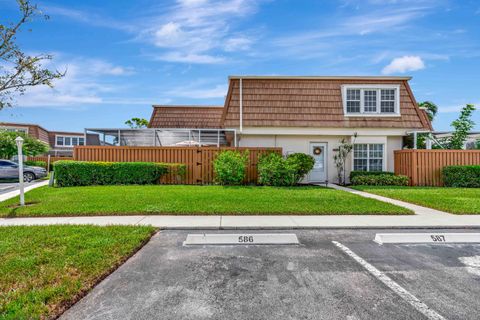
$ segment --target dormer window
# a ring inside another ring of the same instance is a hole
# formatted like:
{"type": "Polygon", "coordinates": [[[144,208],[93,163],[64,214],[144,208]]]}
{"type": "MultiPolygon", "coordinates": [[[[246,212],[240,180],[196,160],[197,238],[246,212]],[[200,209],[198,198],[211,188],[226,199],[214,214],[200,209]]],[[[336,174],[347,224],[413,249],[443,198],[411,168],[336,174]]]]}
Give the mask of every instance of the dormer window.
{"type": "Polygon", "coordinates": [[[400,114],[399,106],[400,92],[400,85],[342,85],[342,97],[345,116],[399,116],[400,114]]]}

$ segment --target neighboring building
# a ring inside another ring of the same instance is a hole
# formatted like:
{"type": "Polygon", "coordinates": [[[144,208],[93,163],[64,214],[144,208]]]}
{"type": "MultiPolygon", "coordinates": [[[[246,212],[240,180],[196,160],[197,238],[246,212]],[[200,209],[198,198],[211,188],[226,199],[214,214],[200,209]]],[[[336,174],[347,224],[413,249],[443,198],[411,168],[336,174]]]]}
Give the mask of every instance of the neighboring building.
{"type": "MultiPolygon", "coordinates": [[[[470,132],[467,137],[466,141],[464,145],[464,149],[475,149],[477,145],[477,141],[480,141],[480,132],[470,132]]],[[[453,132],[450,131],[446,132],[433,132],[434,137],[439,141],[441,142],[442,140],[443,139],[452,137],[452,133],[453,132]]]]}
{"type": "Polygon", "coordinates": [[[0,129],[11,131],[22,132],[29,134],[29,135],[46,143],[50,146],[49,154],[53,156],[62,157],[69,157],[73,155],[73,147],[79,145],[85,145],[85,133],[71,132],[50,131],[36,124],[14,123],[0,122],[0,129]]]}
{"type": "Polygon", "coordinates": [[[285,154],[297,152],[311,154],[316,160],[315,167],[307,178],[308,182],[336,181],[337,173],[333,157],[343,138],[355,144],[351,158],[347,164],[347,170],[382,171],[394,171],[394,158],[393,151],[402,149],[404,137],[413,132],[432,132],[432,127],[424,110],[419,109],[408,83],[411,77],[305,77],[283,76],[230,76],[229,87],[223,110],[216,108],[193,108],[188,106],[154,107],[150,127],[219,128],[236,131],[235,143],[242,147],[282,147],[285,154]]]}

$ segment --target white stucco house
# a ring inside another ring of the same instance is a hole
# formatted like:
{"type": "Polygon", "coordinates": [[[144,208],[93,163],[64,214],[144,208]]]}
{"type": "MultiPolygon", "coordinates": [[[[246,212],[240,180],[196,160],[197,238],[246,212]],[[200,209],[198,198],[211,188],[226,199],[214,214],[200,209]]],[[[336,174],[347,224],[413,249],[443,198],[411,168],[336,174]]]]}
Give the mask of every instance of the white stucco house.
{"type": "Polygon", "coordinates": [[[282,147],[284,154],[299,152],[310,154],[316,159],[315,167],[308,176],[306,182],[336,181],[337,174],[333,157],[343,138],[353,142],[355,146],[347,165],[347,174],[352,170],[377,171],[394,171],[394,150],[402,149],[404,137],[415,132],[432,132],[432,126],[424,110],[419,108],[408,82],[411,77],[371,76],[230,76],[228,92],[223,106],[155,106],[150,120],[149,131],[152,137],[146,141],[153,141],[153,145],[174,145],[188,141],[197,141],[199,145],[227,145],[245,147],[282,147]]]}

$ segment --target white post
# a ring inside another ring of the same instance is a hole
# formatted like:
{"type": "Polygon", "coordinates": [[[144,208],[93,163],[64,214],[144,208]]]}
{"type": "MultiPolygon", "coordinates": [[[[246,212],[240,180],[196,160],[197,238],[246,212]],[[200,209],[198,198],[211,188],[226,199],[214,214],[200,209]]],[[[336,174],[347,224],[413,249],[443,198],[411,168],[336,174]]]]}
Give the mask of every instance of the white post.
{"type": "Polygon", "coordinates": [[[432,141],[429,135],[426,139],[426,149],[430,150],[431,148],[432,150],[432,141]]]}
{"type": "Polygon", "coordinates": [[[24,186],[23,165],[23,149],[22,151],[23,143],[24,139],[19,136],[15,140],[17,145],[18,153],[19,173],[19,179],[20,199],[20,205],[23,206],[25,205],[24,192],[24,186]]]}
{"type": "Polygon", "coordinates": [[[417,147],[417,133],[415,130],[413,133],[413,138],[414,140],[413,149],[415,149],[416,151],[417,147]]]}

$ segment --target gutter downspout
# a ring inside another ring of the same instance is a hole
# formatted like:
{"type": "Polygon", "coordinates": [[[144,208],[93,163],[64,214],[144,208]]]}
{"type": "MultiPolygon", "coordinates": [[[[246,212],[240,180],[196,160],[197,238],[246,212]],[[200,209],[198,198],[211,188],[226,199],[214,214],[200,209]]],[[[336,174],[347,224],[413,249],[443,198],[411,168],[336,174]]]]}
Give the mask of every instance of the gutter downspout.
{"type": "Polygon", "coordinates": [[[243,129],[243,87],[242,78],[239,78],[239,99],[240,107],[239,105],[240,111],[239,109],[240,127],[240,133],[242,133],[243,129]]]}

